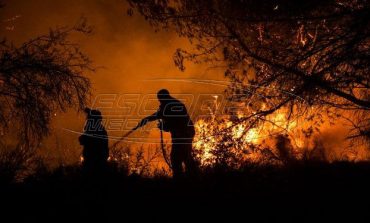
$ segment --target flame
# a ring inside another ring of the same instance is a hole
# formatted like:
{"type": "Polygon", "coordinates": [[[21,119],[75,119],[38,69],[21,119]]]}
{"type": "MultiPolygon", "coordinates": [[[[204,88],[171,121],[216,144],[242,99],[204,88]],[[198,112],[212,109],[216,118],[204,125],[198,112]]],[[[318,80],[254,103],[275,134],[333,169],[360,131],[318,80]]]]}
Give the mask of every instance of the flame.
{"type": "MultiPolygon", "coordinates": [[[[317,121],[312,118],[315,113],[315,109],[312,106],[306,115],[293,120],[289,116],[290,113],[282,108],[271,114],[266,117],[263,117],[264,121],[258,121],[254,123],[248,119],[243,120],[251,115],[251,111],[238,111],[235,115],[217,116],[213,110],[219,107],[218,98],[214,97],[214,105],[211,105],[209,117],[200,119],[195,122],[196,133],[193,146],[197,157],[203,166],[212,165],[220,161],[220,156],[225,159],[225,153],[232,156],[240,161],[248,161],[256,163],[282,164],[284,162],[277,145],[278,136],[285,138],[288,144],[283,148],[289,150],[289,156],[296,160],[309,159],[316,159],[329,162],[339,160],[358,161],[369,160],[370,155],[366,146],[357,146],[355,151],[344,149],[343,151],[344,140],[337,137],[333,131],[330,116],[321,116],[317,121]],[[326,121],[327,125],[321,125],[326,121]],[[327,131],[324,135],[322,130],[327,131]],[[318,130],[311,130],[314,129],[321,128],[318,130]]],[[[260,109],[265,110],[266,105],[262,103],[260,109]]]]}
{"type": "MultiPolygon", "coordinates": [[[[249,126],[248,123],[242,122],[239,123],[232,120],[232,116],[216,117],[213,111],[208,119],[200,119],[195,122],[196,134],[193,146],[196,150],[197,156],[203,165],[210,165],[214,164],[217,157],[217,148],[224,146],[228,147],[229,150],[237,156],[243,156],[244,159],[256,161],[262,158],[259,150],[253,151],[248,148],[264,145],[273,135],[284,133],[287,134],[294,134],[295,130],[297,127],[297,121],[293,120],[288,120],[286,113],[281,111],[266,117],[266,122],[262,122],[256,126],[249,126]]],[[[296,148],[303,147],[305,143],[300,137],[296,136],[293,143],[296,148]]],[[[241,112],[236,113],[237,120],[243,119],[246,115],[241,112]]],[[[217,97],[215,97],[215,105],[217,105],[217,97]]]]}

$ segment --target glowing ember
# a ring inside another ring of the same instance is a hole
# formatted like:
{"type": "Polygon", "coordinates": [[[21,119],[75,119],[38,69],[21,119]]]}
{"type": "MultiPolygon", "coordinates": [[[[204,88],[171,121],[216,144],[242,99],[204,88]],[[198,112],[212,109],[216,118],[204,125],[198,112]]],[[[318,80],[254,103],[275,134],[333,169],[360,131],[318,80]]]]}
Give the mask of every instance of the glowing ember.
{"type": "MultiPolygon", "coordinates": [[[[255,125],[248,122],[241,122],[237,121],[242,119],[247,116],[238,111],[236,119],[231,116],[217,117],[212,113],[208,119],[200,119],[196,121],[195,126],[197,134],[196,134],[193,146],[202,165],[211,165],[215,163],[217,158],[217,153],[222,156],[225,151],[229,152],[243,160],[257,161],[263,158],[260,150],[253,149],[259,147],[265,147],[266,149],[269,140],[271,145],[271,138],[280,134],[290,135],[297,134],[295,131],[298,122],[294,121],[288,120],[286,114],[281,111],[266,117],[264,122],[259,122],[255,125]],[[218,153],[219,148],[226,148],[223,152],[218,153]]],[[[294,136],[293,144],[296,148],[304,146],[304,141],[298,136],[294,136]]],[[[217,99],[215,96],[215,105],[217,105],[217,99]]],[[[270,154],[274,153],[271,149],[270,154]]]]}

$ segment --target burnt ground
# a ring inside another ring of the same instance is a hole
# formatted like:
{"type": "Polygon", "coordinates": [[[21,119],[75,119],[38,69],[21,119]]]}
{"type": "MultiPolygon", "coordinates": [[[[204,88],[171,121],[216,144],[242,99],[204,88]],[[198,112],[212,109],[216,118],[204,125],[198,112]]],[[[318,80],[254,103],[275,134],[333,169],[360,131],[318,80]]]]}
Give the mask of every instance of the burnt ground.
{"type": "Polygon", "coordinates": [[[346,163],[330,164],[318,163],[292,166],[288,168],[258,167],[251,167],[238,171],[210,171],[195,179],[185,179],[177,182],[165,177],[146,178],[135,176],[128,176],[118,173],[112,173],[100,179],[87,180],[82,177],[77,168],[73,168],[56,171],[44,176],[35,176],[21,183],[3,184],[1,191],[1,217],[11,219],[3,222],[10,222],[21,221],[26,222],[41,221],[60,222],[83,221],[126,222],[273,222],[280,220],[287,222],[370,222],[370,163],[346,163]]]}

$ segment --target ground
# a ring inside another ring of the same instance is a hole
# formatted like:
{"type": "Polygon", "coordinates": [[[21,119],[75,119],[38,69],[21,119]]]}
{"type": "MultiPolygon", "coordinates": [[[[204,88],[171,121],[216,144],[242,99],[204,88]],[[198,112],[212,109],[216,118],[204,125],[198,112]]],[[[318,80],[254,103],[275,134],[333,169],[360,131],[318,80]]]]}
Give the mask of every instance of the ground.
{"type": "Polygon", "coordinates": [[[78,169],[57,171],[49,175],[31,178],[22,183],[15,183],[4,185],[1,191],[2,214],[12,219],[30,222],[34,220],[43,220],[63,222],[80,221],[94,221],[98,220],[124,222],[274,222],[278,220],[293,222],[332,222],[336,221],[359,222],[369,222],[370,216],[370,163],[347,163],[324,164],[322,163],[298,165],[283,168],[267,167],[247,167],[239,171],[208,171],[196,179],[187,179],[176,181],[163,177],[147,178],[136,176],[125,176],[118,173],[111,174],[103,179],[86,180],[78,173],[78,169]]]}

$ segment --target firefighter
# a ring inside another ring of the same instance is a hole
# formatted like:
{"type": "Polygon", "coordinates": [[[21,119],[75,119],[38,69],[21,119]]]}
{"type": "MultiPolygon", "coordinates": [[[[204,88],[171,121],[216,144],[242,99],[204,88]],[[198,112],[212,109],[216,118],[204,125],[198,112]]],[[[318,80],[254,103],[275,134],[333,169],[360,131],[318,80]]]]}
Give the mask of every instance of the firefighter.
{"type": "Polygon", "coordinates": [[[195,133],[194,126],[185,106],[182,102],[172,97],[167,89],[162,89],[157,93],[157,97],[160,103],[159,109],[153,114],[141,120],[134,129],[144,126],[148,122],[156,120],[161,120],[161,125],[164,131],[171,132],[172,146],[170,156],[171,162],[171,166],[174,178],[180,178],[185,174],[189,176],[196,173],[196,164],[192,154],[192,144],[195,133]],[[183,163],[185,166],[185,170],[183,170],[183,163]]]}
{"type": "Polygon", "coordinates": [[[85,125],[83,134],[79,137],[79,141],[83,148],[82,156],[83,158],[83,168],[84,172],[90,176],[102,174],[106,170],[109,153],[107,132],[104,127],[102,123],[102,113],[98,110],[93,110],[89,108],[85,108],[85,112],[87,116],[87,120],[85,125]]]}

